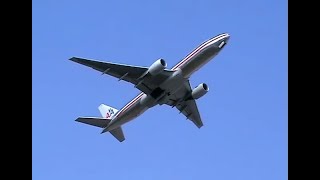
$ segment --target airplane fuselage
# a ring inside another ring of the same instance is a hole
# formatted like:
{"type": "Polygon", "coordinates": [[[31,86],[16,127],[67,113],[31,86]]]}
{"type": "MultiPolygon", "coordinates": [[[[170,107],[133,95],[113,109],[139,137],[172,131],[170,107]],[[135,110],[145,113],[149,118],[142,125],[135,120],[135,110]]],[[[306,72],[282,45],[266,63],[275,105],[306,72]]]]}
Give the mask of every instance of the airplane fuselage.
{"type": "Polygon", "coordinates": [[[112,130],[119,127],[124,124],[132,120],[150,108],[154,106],[159,104],[163,104],[171,98],[180,88],[184,84],[183,82],[187,81],[190,76],[217,55],[227,42],[230,36],[226,32],[210,39],[206,41],[200,45],[190,53],[182,60],[174,66],[171,70],[176,71],[169,78],[159,85],[160,86],[149,95],[142,92],[139,94],[122,108],[115,116],[108,126],[104,130],[104,132],[112,130]]]}

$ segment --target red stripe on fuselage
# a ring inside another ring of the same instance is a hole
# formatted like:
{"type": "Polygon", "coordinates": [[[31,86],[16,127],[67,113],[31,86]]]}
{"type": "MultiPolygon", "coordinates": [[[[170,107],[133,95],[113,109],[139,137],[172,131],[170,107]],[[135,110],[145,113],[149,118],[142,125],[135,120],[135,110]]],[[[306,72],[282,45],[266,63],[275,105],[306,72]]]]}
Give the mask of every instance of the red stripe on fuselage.
{"type": "Polygon", "coordinates": [[[190,59],[191,56],[192,58],[192,55],[199,51],[201,48],[202,50],[202,47],[206,46],[208,42],[204,43],[206,44],[201,45],[190,53],[182,60],[171,69],[171,70],[175,70],[180,67],[180,66],[186,62],[190,59]]]}
{"type": "Polygon", "coordinates": [[[141,93],[137,96],[122,108],[118,114],[117,117],[122,114],[129,108],[139,100],[140,100],[142,96],[144,93],[141,93]]]}
{"type": "Polygon", "coordinates": [[[214,38],[211,39],[205,42],[200,45],[194,50],[190,53],[182,60],[171,69],[171,70],[175,70],[180,67],[188,61],[197,53],[210,43],[219,38],[223,36],[224,34],[220,35],[219,35],[214,38]]]}

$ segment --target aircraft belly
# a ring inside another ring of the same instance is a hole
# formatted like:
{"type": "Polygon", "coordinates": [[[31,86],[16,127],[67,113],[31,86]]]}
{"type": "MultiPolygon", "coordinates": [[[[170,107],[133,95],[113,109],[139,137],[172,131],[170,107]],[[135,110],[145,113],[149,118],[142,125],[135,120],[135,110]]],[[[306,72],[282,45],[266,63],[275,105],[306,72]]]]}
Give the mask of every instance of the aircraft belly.
{"type": "Polygon", "coordinates": [[[159,86],[160,88],[166,90],[164,91],[171,93],[169,94],[173,94],[176,91],[182,86],[183,82],[187,81],[186,80],[183,76],[182,72],[179,68],[175,73],[159,86]]]}

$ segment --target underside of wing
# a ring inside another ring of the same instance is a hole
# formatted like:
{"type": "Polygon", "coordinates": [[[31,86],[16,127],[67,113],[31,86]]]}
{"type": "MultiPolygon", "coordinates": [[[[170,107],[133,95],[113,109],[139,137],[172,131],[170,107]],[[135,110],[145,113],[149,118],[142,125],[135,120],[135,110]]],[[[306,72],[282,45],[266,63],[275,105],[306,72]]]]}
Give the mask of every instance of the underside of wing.
{"type": "Polygon", "coordinates": [[[201,128],[203,125],[199,111],[195,100],[193,99],[184,100],[191,92],[192,90],[189,81],[186,81],[183,87],[179,89],[179,91],[175,93],[171,98],[170,96],[170,100],[167,104],[173,107],[176,107],[179,111],[179,113],[182,113],[186,118],[190,120],[199,128],[201,128]]]}
{"type": "Polygon", "coordinates": [[[189,101],[184,101],[178,104],[176,107],[179,111],[185,115],[187,119],[191,120],[198,128],[201,128],[203,125],[195,100],[187,100],[189,101]]]}
{"type": "Polygon", "coordinates": [[[131,83],[135,85],[136,88],[147,94],[149,94],[159,86],[159,84],[166,80],[173,72],[170,70],[165,69],[165,70],[155,76],[150,77],[146,78],[142,81],[140,80],[141,76],[145,74],[148,70],[148,67],[144,67],[136,66],[121,64],[92,60],[74,57],[73,56],[70,60],[89,67],[101,72],[103,74],[107,74],[114,77],[118,78],[119,80],[123,80],[131,83]]]}

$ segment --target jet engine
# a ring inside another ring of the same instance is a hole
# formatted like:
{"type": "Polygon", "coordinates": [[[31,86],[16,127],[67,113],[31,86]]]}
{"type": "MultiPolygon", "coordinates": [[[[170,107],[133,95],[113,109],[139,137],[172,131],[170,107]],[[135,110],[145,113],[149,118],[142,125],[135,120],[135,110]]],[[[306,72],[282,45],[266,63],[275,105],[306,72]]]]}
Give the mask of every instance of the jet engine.
{"type": "Polygon", "coordinates": [[[209,91],[209,88],[207,84],[203,83],[200,84],[195,88],[192,90],[191,97],[194,99],[198,99],[204,95],[209,91]]]}
{"type": "Polygon", "coordinates": [[[167,62],[166,64],[165,60],[161,59],[159,59],[156,61],[149,67],[148,72],[149,74],[153,75],[153,76],[158,74],[164,70],[167,66],[167,62]]]}

